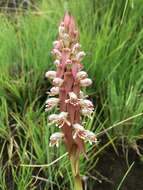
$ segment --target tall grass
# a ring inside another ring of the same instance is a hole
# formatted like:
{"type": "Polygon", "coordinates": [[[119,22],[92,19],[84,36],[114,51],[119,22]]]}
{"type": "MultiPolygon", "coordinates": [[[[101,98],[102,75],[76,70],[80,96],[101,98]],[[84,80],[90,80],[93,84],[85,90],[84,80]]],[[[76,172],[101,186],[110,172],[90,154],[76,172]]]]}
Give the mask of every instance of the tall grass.
{"type": "MultiPolygon", "coordinates": [[[[49,148],[48,143],[49,136],[54,129],[47,125],[47,114],[44,113],[44,104],[46,97],[47,85],[50,89],[50,84],[45,81],[44,76],[45,71],[54,67],[50,53],[52,46],[52,41],[57,37],[57,27],[64,13],[67,8],[75,16],[80,32],[80,40],[83,48],[87,55],[83,62],[84,65],[94,82],[92,87],[88,92],[89,96],[94,100],[96,108],[95,116],[92,121],[86,121],[87,128],[91,128],[96,132],[101,132],[107,129],[111,126],[119,122],[143,112],[143,30],[142,26],[143,12],[143,5],[141,0],[122,0],[118,1],[112,0],[107,1],[85,0],[72,1],[56,0],[44,0],[35,4],[35,9],[25,11],[24,13],[20,10],[14,13],[8,14],[1,12],[0,17],[0,168],[0,187],[2,190],[13,189],[23,190],[28,189],[32,190],[63,189],[73,189],[71,181],[69,165],[66,156],[51,166],[47,167],[29,167],[19,166],[22,164],[46,164],[50,163],[65,153],[65,148],[60,145],[60,151],[49,148]]],[[[106,132],[109,141],[107,147],[111,142],[116,150],[115,144],[111,141],[115,138],[119,139],[123,137],[130,147],[137,140],[142,138],[143,129],[142,125],[143,121],[143,117],[139,116],[134,119],[129,120],[106,132]]],[[[94,149],[88,148],[89,161],[83,160],[81,167],[83,174],[87,175],[88,171],[96,167],[96,160],[97,156],[94,149]]],[[[93,189],[94,183],[93,179],[88,189],[93,189]]],[[[99,144],[99,150],[104,147],[99,144]]]]}

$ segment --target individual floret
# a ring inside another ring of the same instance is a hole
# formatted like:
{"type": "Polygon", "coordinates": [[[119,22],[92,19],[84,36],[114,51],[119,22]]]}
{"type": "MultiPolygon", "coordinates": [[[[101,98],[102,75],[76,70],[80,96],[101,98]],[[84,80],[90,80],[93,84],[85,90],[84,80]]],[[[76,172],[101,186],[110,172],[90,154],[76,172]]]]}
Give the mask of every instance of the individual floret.
{"type": "Polygon", "coordinates": [[[55,132],[57,133],[53,133],[50,137],[50,141],[49,146],[53,146],[56,145],[56,147],[59,147],[59,142],[64,136],[64,134],[60,132],[55,132]]]}

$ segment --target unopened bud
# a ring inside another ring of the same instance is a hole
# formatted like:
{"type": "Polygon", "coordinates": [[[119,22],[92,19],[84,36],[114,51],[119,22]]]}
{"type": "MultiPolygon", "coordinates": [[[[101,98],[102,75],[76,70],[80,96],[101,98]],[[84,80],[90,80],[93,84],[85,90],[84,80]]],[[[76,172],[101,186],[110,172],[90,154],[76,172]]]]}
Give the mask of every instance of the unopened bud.
{"type": "Polygon", "coordinates": [[[80,80],[87,78],[88,75],[87,74],[85,71],[79,71],[76,76],[77,79],[80,80]]]}
{"type": "Polygon", "coordinates": [[[70,42],[70,38],[68,34],[66,33],[64,34],[63,35],[63,42],[65,47],[69,47],[70,42]]]}
{"type": "Polygon", "coordinates": [[[47,93],[51,96],[53,96],[58,95],[60,90],[59,87],[53,87],[49,90],[51,91],[47,93]]]}
{"type": "Polygon", "coordinates": [[[56,77],[58,78],[54,78],[53,83],[54,86],[60,87],[63,83],[63,79],[56,77]]]}
{"type": "Polygon", "coordinates": [[[59,64],[60,66],[60,60],[56,59],[54,62],[54,64],[58,66],[59,64]]]}
{"type": "Polygon", "coordinates": [[[53,49],[51,53],[58,59],[62,58],[61,57],[61,52],[57,49],[53,49]]]}
{"type": "Polygon", "coordinates": [[[59,36],[62,37],[64,36],[62,35],[66,32],[65,31],[64,23],[61,23],[59,27],[59,36]]]}
{"type": "Polygon", "coordinates": [[[66,62],[66,64],[72,64],[72,62],[69,58],[66,62]]]}
{"type": "Polygon", "coordinates": [[[56,71],[48,71],[45,73],[45,77],[50,79],[54,79],[56,76],[56,71]]]}
{"type": "Polygon", "coordinates": [[[80,51],[82,52],[77,53],[76,58],[78,61],[81,61],[85,55],[86,55],[84,51],[80,51]]]}
{"type": "Polygon", "coordinates": [[[80,84],[82,87],[86,87],[91,85],[92,84],[92,80],[88,78],[84,78],[86,79],[80,80],[80,84]]]}
{"type": "Polygon", "coordinates": [[[77,43],[73,46],[72,51],[73,55],[74,54],[78,53],[81,47],[82,46],[78,43],[77,43]]]}
{"type": "Polygon", "coordinates": [[[54,47],[59,44],[59,41],[54,41],[53,44],[54,47]]]}

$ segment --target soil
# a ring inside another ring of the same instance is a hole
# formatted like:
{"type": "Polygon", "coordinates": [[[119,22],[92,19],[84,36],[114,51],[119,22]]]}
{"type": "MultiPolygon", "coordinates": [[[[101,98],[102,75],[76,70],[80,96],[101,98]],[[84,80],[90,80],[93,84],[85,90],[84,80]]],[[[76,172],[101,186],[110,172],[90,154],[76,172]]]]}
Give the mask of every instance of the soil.
{"type": "MultiPolygon", "coordinates": [[[[120,146],[118,150],[119,155],[116,154],[112,147],[109,147],[104,151],[102,157],[100,154],[100,158],[95,168],[95,170],[93,169],[91,173],[90,172],[91,176],[94,176],[94,184],[93,186],[88,189],[90,190],[119,190],[118,186],[128,170],[132,163],[134,162],[134,163],[130,171],[126,177],[121,187],[120,186],[120,190],[143,190],[143,162],[136,152],[132,149],[128,149],[124,152],[120,146]],[[126,151],[128,151],[128,158],[125,156],[127,156],[126,151]]],[[[140,142],[142,146],[143,142],[140,142]]]]}

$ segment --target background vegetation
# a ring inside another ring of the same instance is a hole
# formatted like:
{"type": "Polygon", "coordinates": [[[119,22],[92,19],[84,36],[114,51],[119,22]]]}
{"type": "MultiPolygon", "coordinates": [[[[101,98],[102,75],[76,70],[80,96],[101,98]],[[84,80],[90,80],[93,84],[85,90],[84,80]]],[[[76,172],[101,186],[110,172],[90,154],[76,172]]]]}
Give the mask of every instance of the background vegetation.
{"type": "MultiPolygon", "coordinates": [[[[23,10],[20,5],[15,11],[4,8],[1,9],[0,18],[0,189],[5,190],[57,190],[73,189],[70,167],[67,157],[65,148],[62,144],[58,150],[48,147],[50,133],[56,129],[48,127],[47,118],[47,114],[44,113],[44,105],[46,98],[46,93],[51,85],[44,79],[44,75],[47,70],[54,68],[50,52],[52,48],[52,43],[56,38],[58,30],[58,25],[64,13],[67,9],[75,16],[80,33],[80,40],[83,50],[88,54],[83,62],[85,68],[93,80],[93,85],[88,91],[90,98],[93,99],[96,109],[93,119],[86,122],[86,127],[90,128],[98,134],[99,142],[98,147],[87,147],[89,161],[85,160],[81,157],[81,168],[82,174],[88,176],[87,185],[90,190],[96,189],[96,185],[100,180],[105,180],[104,176],[92,175],[96,170],[96,164],[102,157],[106,148],[111,145],[109,151],[113,150],[117,155],[121,155],[118,146],[122,145],[127,163],[126,167],[127,175],[133,165],[128,162],[128,152],[131,146],[135,150],[138,155],[142,159],[140,143],[142,143],[143,135],[143,118],[142,114],[143,110],[143,29],[142,25],[143,15],[143,0],[122,0],[118,1],[114,0],[73,0],[69,1],[59,0],[42,0],[30,5],[32,9],[23,10]],[[37,165],[52,163],[46,166],[37,166],[37,165]],[[30,167],[24,166],[21,164],[34,165],[30,167]],[[57,162],[51,163],[58,158],[57,162]]],[[[120,189],[126,175],[122,175],[113,186],[113,189],[120,189]]]]}

